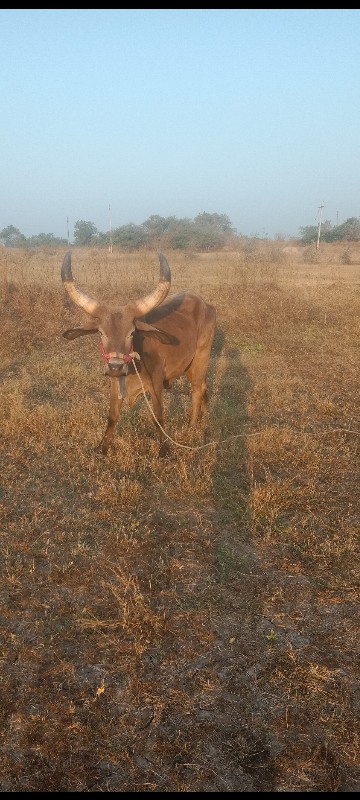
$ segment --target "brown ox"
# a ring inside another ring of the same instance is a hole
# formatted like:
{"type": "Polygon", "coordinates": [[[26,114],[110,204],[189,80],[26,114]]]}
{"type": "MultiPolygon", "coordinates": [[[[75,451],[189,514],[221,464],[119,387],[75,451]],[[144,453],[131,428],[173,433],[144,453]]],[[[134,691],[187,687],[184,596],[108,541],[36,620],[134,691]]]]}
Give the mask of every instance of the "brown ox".
{"type": "Polygon", "coordinates": [[[143,390],[150,393],[155,423],[158,429],[161,455],[167,453],[169,441],[163,430],[163,387],[168,388],[172,380],[184,374],[191,384],[192,398],[192,410],[190,423],[193,428],[201,417],[206,407],[206,375],[216,322],[215,309],[194,292],[181,292],[167,298],[171,283],[171,272],[164,254],[159,254],[160,268],[160,277],[157,287],[149,294],[114,310],[87,295],[74,284],[71,267],[71,252],[67,251],[62,264],[61,275],[65,290],[73,302],[91,316],[94,321],[86,328],[69,329],[62,334],[65,338],[71,340],[83,335],[99,332],[101,337],[99,344],[106,364],[105,372],[110,378],[110,406],[106,430],[98,448],[106,455],[114,434],[120,413],[122,402],[126,398],[131,408],[143,390]],[[138,356],[135,367],[133,359],[138,356]]]}

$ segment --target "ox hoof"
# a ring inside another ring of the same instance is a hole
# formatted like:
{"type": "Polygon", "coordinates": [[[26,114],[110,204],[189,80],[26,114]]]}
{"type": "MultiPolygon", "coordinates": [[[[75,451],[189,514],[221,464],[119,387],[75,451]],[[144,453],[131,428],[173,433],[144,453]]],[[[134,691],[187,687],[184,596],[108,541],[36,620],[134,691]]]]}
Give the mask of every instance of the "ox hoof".
{"type": "Polygon", "coordinates": [[[159,457],[165,457],[169,455],[170,453],[170,444],[168,440],[165,440],[160,446],[159,451],[158,453],[159,457]]]}
{"type": "Polygon", "coordinates": [[[94,448],[93,452],[98,455],[103,457],[107,455],[108,449],[109,448],[106,448],[102,445],[100,444],[95,447],[94,448]]]}

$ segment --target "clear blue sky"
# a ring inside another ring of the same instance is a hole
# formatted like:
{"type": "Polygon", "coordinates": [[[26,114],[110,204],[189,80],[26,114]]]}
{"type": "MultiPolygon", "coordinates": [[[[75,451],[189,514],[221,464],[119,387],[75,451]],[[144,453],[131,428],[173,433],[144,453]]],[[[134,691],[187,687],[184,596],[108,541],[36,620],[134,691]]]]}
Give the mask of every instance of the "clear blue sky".
{"type": "Polygon", "coordinates": [[[100,232],[108,231],[110,203],[112,228],[131,223],[140,224],[153,215],[193,218],[203,212],[227,214],[238,233],[250,236],[299,236],[299,227],[318,224],[320,203],[324,203],[323,217],[335,225],[360,214],[360,9],[123,9],[0,9],[1,44],[0,49],[1,100],[0,125],[0,230],[12,224],[26,236],[49,233],[66,238],[68,217],[71,238],[76,220],[92,221],[100,232]]]}

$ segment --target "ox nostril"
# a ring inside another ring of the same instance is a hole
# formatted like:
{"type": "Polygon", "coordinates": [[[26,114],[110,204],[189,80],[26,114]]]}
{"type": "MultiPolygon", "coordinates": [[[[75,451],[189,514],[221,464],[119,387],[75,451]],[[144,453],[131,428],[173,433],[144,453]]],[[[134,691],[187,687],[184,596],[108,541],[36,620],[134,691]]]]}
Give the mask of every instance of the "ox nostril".
{"type": "Polygon", "coordinates": [[[118,375],[127,375],[128,371],[128,367],[121,358],[111,357],[107,364],[108,370],[108,374],[115,373],[118,375]]]}

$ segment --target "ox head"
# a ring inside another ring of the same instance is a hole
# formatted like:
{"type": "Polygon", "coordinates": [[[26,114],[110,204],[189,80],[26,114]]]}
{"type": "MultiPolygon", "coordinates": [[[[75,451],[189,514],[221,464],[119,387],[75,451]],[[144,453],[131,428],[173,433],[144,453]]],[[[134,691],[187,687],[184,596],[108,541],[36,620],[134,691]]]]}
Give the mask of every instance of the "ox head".
{"type": "Polygon", "coordinates": [[[93,321],[87,328],[75,328],[65,331],[63,335],[67,340],[72,340],[80,336],[92,334],[99,332],[101,337],[101,352],[106,363],[105,374],[114,377],[119,377],[127,374],[129,365],[132,359],[132,337],[135,330],[141,330],[144,334],[158,338],[161,342],[171,344],[174,338],[140,318],[162,303],[168,294],[171,283],[171,273],[167,260],[163,254],[159,253],[160,269],[160,277],[156,288],[149,294],[125,305],[114,311],[104,304],[92,298],[77,287],[74,282],[71,267],[71,252],[68,251],[63,260],[61,271],[61,277],[66,292],[71,300],[91,317],[93,321]]]}

